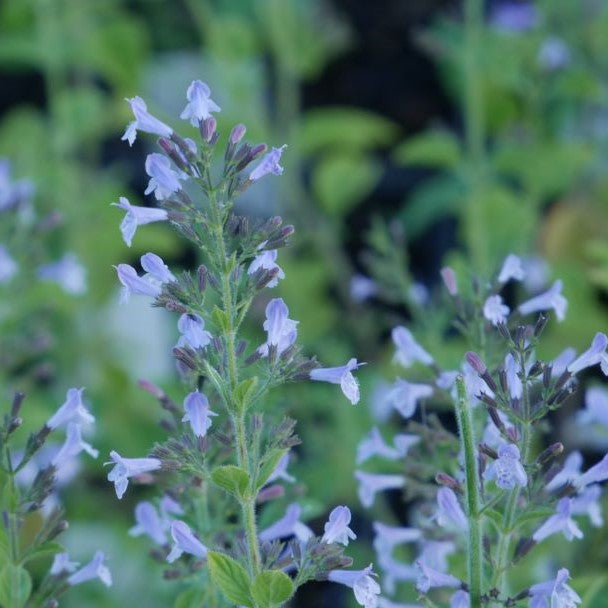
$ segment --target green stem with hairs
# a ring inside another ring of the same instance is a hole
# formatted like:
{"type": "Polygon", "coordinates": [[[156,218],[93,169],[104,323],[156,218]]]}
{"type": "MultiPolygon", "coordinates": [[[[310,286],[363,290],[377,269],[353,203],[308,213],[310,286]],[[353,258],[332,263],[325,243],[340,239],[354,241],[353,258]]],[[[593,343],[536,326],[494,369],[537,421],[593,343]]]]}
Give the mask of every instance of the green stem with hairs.
{"type": "Polygon", "coordinates": [[[482,529],[480,507],[479,477],[477,457],[470,404],[468,402],[465,385],[463,376],[456,378],[457,393],[456,414],[465,464],[466,499],[467,515],[469,526],[469,537],[467,551],[468,579],[468,586],[471,608],[480,608],[483,589],[483,564],[482,529]]]}
{"type": "MultiPolygon", "coordinates": [[[[251,469],[246,432],[245,413],[238,411],[238,405],[234,402],[234,392],[239,383],[236,350],[236,333],[239,321],[243,318],[246,311],[237,316],[235,300],[230,279],[231,267],[227,252],[224,236],[224,220],[223,213],[216,191],[211,184],[208,157],[205,161],[205,171],[207,179],[213,225],[211,231],[214,238],[218,258],[221,277],[221,291],[222,309],[226,315],[227,327],[225,333],[229,391],[227,396],[229,401],[228,405],[235,433],[237,465],[246,471],[251,478],[251,469]]],[[[253,577],[261,571],[261,559],[257,532],[255,508],[255,495],[248,494],[239,498],[245,530],[248,550],[248,564],[250,573],[253,577]]]]}

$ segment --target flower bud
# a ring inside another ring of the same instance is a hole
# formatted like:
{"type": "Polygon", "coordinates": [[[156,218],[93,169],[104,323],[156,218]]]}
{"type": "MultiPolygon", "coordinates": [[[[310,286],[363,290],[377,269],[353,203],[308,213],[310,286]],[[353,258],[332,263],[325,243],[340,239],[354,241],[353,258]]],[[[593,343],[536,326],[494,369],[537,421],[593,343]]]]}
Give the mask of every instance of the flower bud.
{"type": "Polygon", "coordinates": [[[539,316],[535,325],[534,330],[534,336],[538,338],[542,333],[548,321],[548,315],[543,312],[539,316]]]}
{"type": "Polygon", "coordinates": [[[199,293],[203,293],[205,290],[207,282],[207,278],[209,274],[208,268],[204,265],[200,265],[197,271],[197,278],[199,293]]]}
{"type": "Polygon", "coordinates": [[[458,287],[455,273],[451,267],[445,267],[440,270],[440,274],[450,296],[454,297],[458,295],[458,287]]]}
{"type": "Polygon", "coordinates": [[[441,472],[436,475],[435,479],[438,484],[449,488],[457,492],[462,493],[462,488],[460,483],[454,478],[446,473],[441,472]]]}
{"type": "Polygon", "coordinates": [[[14,395],[12,404],[11,409],[10,415],[14,418],[18,416],[23,402],[25,398],[25,394],[17,391],[14,395]]]}
{"type": "Polygon", "coordinates": [[[187,368],[194,371],[198,369],[198,366],[195,353],[190,349],[186,347],[174,347],[172,351],[176,359],[180,362],[187,368]]]}
{"type": "Polygon", "coordinates": [[[178,153],[174,145],[170,141],[165,138],[159,138],[158,143],[165,153],[180,169],[187,172],[189,168],[188,164],[184,160],[183,156],[178,153]]]}
{"type": "Polygon", "coordinates": [[[217,125],[217,120],[212,116],[208,116],[200,125],[200,132],[203,140],[210,144],[216,133],[217,125]]]}
{"type": "Polygon", "coordinates": [[[285,491],[283,486],[279,484],[276,484],[263,489],[262,489],[257,496],[256,501],[259,504],[267,502],[281,498],[285,495],[285,491]]]}
{"type": "Polygon", "coordinates": [[[480,376],[482,376],[487,372],[487,368],[479,356],[475,353],[470,351],[466,355],[466,359],[469,364],[480,376]]]}
{"type": "Polygon", "coordinates": [[[498,410],[494,407],[487,407],[490,418],[499,431],[503,433],[505,432],[505,428],[504,424],[499,415],[498,410]]]}
{"type": "Polygon", "coordinates": [[[547,448],[538,456],[537,461],[537,465],[544,466],[554,458],[558,456],[563,452],[564,448],[563,443],[557,442],[547,448]]]}
{"type": "Polygon", "coordinates": [[[229,136],[229,142],[234,145],[238,144],[242,139],[246,133],[246,129],[245,125],[241,124],[236,124],[232,129],[229,136]]]}

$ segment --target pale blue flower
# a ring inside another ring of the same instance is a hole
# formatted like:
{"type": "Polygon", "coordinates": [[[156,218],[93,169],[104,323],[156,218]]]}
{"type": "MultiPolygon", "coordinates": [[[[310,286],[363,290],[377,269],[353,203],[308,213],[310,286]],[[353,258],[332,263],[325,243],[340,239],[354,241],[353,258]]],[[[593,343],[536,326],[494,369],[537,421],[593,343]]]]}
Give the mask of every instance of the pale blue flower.
{"type": "Polygon", "coordinates": [[[436,570],[430,567],[421,560],[417,560],[416,563],[419,569],[419,573],[416,584],[417,590],[422,593],[427,593],[431,588],[442,587],[461,587],[461,581],[457,578],[451,575],[436,570]]]}
{"type": "Polygon", "coordinates": [[[568,455],[562,468],[545,486],[548,492],[559,488],[567,483],[573,483],[580,477],[583,460],[582,454],[578,451],[574,451],[568,455]]]}
{"type": "Polygon", "coordinates": [[[383,575],[382,580],[382,584],[383,590],[390,594],[395,594],[397,583],[402,582],[412,582],[416,580],[417,576],[417,571],[416,567],[408,563],[404,563],[396,559],[390,554],[377,553],[378,563],[383,575]]]}
{"type": "Polygon", "coordinates": [[[520,2],[506,2],[498,5],[492,13],[491,22],[497,28],[506,32],[521,32],[532,28],[538,24],[538,15],[536,7],[532,4],[520,2]]]}
{"type": "Polygon", "coordinates": [[[458,590],[451,596],[450,601],[450,608],[470,608],[470,598],[469,593],[463,590],[458,590]]]}
{"type": "Polygon", "coordinates": [[[567,300],[563,297],[561,293],[563,285],[561,280],[557,280],[549,290],[521,304],[518,308],[521,314],[524,315],[547,310],[554,310],[558,321],[563,321],[565,317],[567,306],[567,300]]]}
{"type": "Polygon", "coordinates": [[[418,402],[422,399],[429,397],[433,394],[433,388],[429,385],[409,382],[401,378],[397,378],[388,397],[394,408],[406,419],[414,415],[418,402]]]}
{"type": "Polygon", "coordinates": [[[98,457],[99,452],[82,439],[80,425],[74,422],[68,422],[66,432],[66,439],[63,445],[52,460],[52,464],[57,468],[61,467],[65,462],[70,460],[76,456],[82,451],[86,452],[94,458],[98,457]]]}
{"type": "Polygon", "coordinates": [[[468,521],[466,515],[461,507],[455,492],[451,488],[443,487],[438,490],[437,497],[437,501],[438,509],[436,515],[437,524],[444,528],[451,525],[460,531],[465,532],[468,530],[468,521]]]}
{"type": "Polygon", "coordinates": [[[576,496],[571,499],[571,511],[572,515],[587,515],[594,527],[603,527],[602,507],[600,501],[602,490],[598,484],[594,484],[586,487],[576,496]]]}
{"type": "Polygon", "coordinates": [[[395,546],[405,543],[417,542],[422,539],[422,531],[416,528],[410,527],[391,526],[375,521],[373,524],[375,535],[373,545],[378,555],[385,555],[390,554],[395,546]]]}
{"type": "Polygon", "coordinates": [[[405,485],[405,478],[400,475],[378,474],[368,473],[361,471],[355,471],[355,478],[359,481],[358,491],[358,495],[361,502],[364,507],[369,508],[373,505],[376,493],[381,491],[400,488],[405,485]]]}
{"type": "Polygon", "coordinates": [[[583,538],[583,533],[571,516],[571,498],[566,497],[559,500],[556,507],[556,513],[548,518],[532,535],[532,539],[537,543],[556,533],[562,532],[567,541],[570,541],[574,538],[583,538]]]}
{"type": "Polygon", "coordinates": [[[57,283],[65,292],[71,295],[81,295],[86,292],[87,288],[86,270],[75,255],[72,253],[66,253],[60,260],[41,266],[38,270],[38,275],[40,279],[57,283]]]}
{"type": "Polygon", "coordinates": [[[51,418],[47,421],[46,426],[52,430],[70,422],[75,422],[79,424],[93,422],[95,419],[86,408],[82,401],[82,394],[85,389],[69,388],[66,394],[66,400],[51,418]]]}
{"type": "Polygon", "coordinates": [[[415,362],[419,362],[426,365],[431,365],[434,361],[433,357],[422,347],[418,344],[409,330],[402,326],[396,326],[391,333],[392,339],[397,349],[394,358],[396,361],[406,368],[410,367],[415,362]]]}
{"type": "Polygon", "coordinates": [[[146,535],[155,543],[159,545],[164,545],[166,541],[165,525],[158,513],[154,505],[148,501],[142,501],[137,504],[135,508],[135,515],[136,525],[129,530],[129,536],[137,536],[146,535]]]}
{"type": "Polygon", "coordinates": [[[123,458],[115,451],[110,451],[111,462],[105,464],[114,464],[113,468],[108,475],[108,480],[114,483],[117,497],[121,499],[127,488],[129,478],[153,471],[158,470],[162,464],[160,460],[156,458],[123,458]]]}
{"type": "Polygon", "coordinates": [[[6,159],[2,158],[0,161],[0,211],[4,211],[16,207],[21,203],[32,197],[35,189],[33,183],[29,180],[18,180],[14,181],[11,177],[11,167],[10,162],[6,159]]]}
{"type": "Polygon", "coordinates": [[[187,346],[194,349],[203,348],[209,344],[212,338],[211,334],[204,329],[205,324],[203,319],[198,314],[182,314],[179,319],[177,326],[181,335],[176,346],[180,347],[187,346]]]}
{"type": "Polygon", "coordinates": [[[0,245],[0,284],[5,283],[11,280],[18,270],[18,266],[16,262],[9,253],[7,249],[2,245],[0,245]]]}
{"type": "Polygon", "coordinates": [[[152,153],[147,156],[145,163],[145,169],[150,178],[145,194],[149,194],[153,191],[157,200],[161,200],[170,197],[173,193],[178,192],[181,188],[180,180],[184,180],[187,177],[185,173],[176,171],[172,169],[170,160],[164,155],[157,153],[152,153]]]}
{"type": "Polygon", "coordinates": [[[165,284],[171,282],[175,282],[176,278],[171,272],[160,256],[150,252],[149,252],[140,257],[140,261],[142,268],[146,271],[147,275],[144,275],[145,278],[153,280],[161,284],[165,284]]]}
{"type": "Polygon", "coordinates": [[[373,567],[371,563],[366,569],[357,571],[355,570],[333,570],[328,573],[327,578],[330,581],[345,585],[353,589],[356,601],[365,608],[376,608],[378,604],[378,596],[381,591],[379,584],[371,577],[376,575],[371,571],[373,567]]]}
{"type": "Polygon", "coordinates": [[[125,264],[119,264],[116,268],[117,274],[120,282],[123,286],[120,299],[121,304],[126,303],[131,295],[143,295],[155,298],[161,294],[162,288],[156,282],[151,280],[148,276],[139,277],[135,269],[129,265],[125,264]]]}
{"type": "Polygon", "coordinates": [[[285,274],[281,268],[276,263],[278,252],[275,248],[275,250],[269,250],[263,251],[254,258],[247,271],[248,275],[251,275],[260,269],[271,271],[278,269],[277,273],[271,281],[267,283],[267,287],[272,288],[277,286],[280,279],[284,278],[285,274]]]}
{"type": "Polygon", "coordinates": [[[429,567],[441,572],[446,572],[448,568],[448,556],[454,553],[456,548],[453,542],[449,541],[444,541],[430,540],[422,539],[422,550],[419,559],[421,561],[429,567]]]}
{"type": "Polygon", "coordinates": [[[56,576],[64,572],[70,573],[75,571],[79,566],[79,562],[74,562],[70,561],[68,552],[64,552],[55,554],[49,574],[53,576],[56,576]]]}
{"type": "Polygon", "coordinates": [[[345,366],[329,368],[319,368],[311,370],[310,375],[311,380],[322,381],[340,385],[343,393],[350,401],[353,405],[359,402],[360,397],[359,386],[357,381],[351,372],[364,364],[358,363],[356,358],[351,358],[345,366]]]}
{"type": "Polygon", "coordinates": [[[537,57],[538,63],[543,70],[552,71],[558,70],[566,66],[571,61],[571,52],[568,46],[564,40],[556,36],[550,36],[544,40],[539,50],[537,57]]]}
{"type": "Polygon", "coordinates": [[[406,604],[402,603],[394,602],[384,597],[378,597],[378,608],[424,608],[419,604],[414,604],[408,603],[406,604]]]}
{"type": "Polygon", "coordinates": [[[125,197],[120,197],[118,203],[111,204],[127,212],[120,225],[120,229],[124,242],[130,247],[137,228],[142,225],[160,221],[165,221],[169,218],[167,211],[163,209],[130,205],[129,200],[125,197]]]}
{"type": "Polygon", "coordinates": [[[608,453],[600,461],[591,467],[577,479],[573,481],[575,486],[580,489],[594,483],[600,482],[608,479],[608,453]]]}
{"type": "Polygon", "coordinates": [[[513,254],[509,254],[504,261],[498,276],[498,281],[500,284],[504,284],[511,280],[522,281],[525,277],[525,272],[522,266],[522,262],[520,258],[513,254]]]}
{"type": "Polygon", "coordinates": [[[164,494],[160,502],[160,510],[162,518],[166,522],[170,520],[172,514],[179,515],[183,515],[184,511],[180,505],[172,497],[167,494],[164,494]]]}
{"type": "Polygon", "coordinates": [[[519,367],[516,362],[512,354],[508,353],[505,358],[505,366],[504,366],[508,388],[511,399],[521,399],[523,392],[523,386],[518,374],[519,367]]]}
{"type": "Polygon", "coordinates": [[[375,296],[378,292],[378,284],[373,280],[361,274],[356,274],[351,277],[349,288],[351,298],[356,302],[363,302],[375,296]]]}
{"type": "Polygon", "coordinates": [[[110,571],[104,564],[105,558],[105,554],[101,551],[97,551],[94,556],[91,562],[69,576],[67,580],[68,584],[72,586],[98,578],[104,585],[108,587],[112,585],[112,579],[110,571]]]}
{"type": "Polygon", "coordinates": [[[121,139],[127,140],[132,147],[136,137],[137,131],[141,131],[158,135],[162,137],[171,137],[173,130],[167,125],[148,113],[146,104],[141,97],[135,97],[126,99],[130,105],[136,120],[130,123],[127,127],[121,139]]]}
{"type": "Polygon", "coordinates": [[[268,174],[282,175],[283,171],[283,167],[279,163],[283,151],[287,146],[286,144],[278,148],[274,148],[263,157],[260,162],[250,173],[249,178],[252,181],[256,181],[268,174]]]}
{"type": "Polygon", "coordinates": [[[566,583],[569,578],[569,571],[564,568],[559,570],[555,580],[553,580],[533,585],[530,589],[530,608],[576,608],[576,605],[581,603],[582,601],[578,594],[566,583]]]}
{"type": "Polygon", "coordinates": [[[266,307],[266,319],[264,322],[263,327],[267,334],[267,341],[258,348],[258,352],[264,357],[268,356],[270,346],[274,346],[278,355],[282,354],[286,350],[297,340],[297,328],[298,322],[288,318],[289,310],[282,298],[275,298],[270,301],[266,307]]]}
{"type": "MultiPolygon", "coordinates": [[[[479,403],[478,396],[482,393],[494,398],[494,393],[477,371],[473,368],[469,362],[465,360],[462,365],[462,369],[468,401],[474,406],[479,403]]],[[[452,388],[454,394],[454,398],[457,398],[455,384],[452,388]]]]}
{"type": "Polygon", "coordinates": [[[566,370],[569,365],[576,357],[576,352],[574,348],[570,347],[565,349],[550,363],[551,367],[551,373],[552,377],[558,377],[562,375],[566,370]]]}
{"type": "Polygon", "coordinates": [[[511,489],[518,485],[522,487],[527,486],[527,475],[520,461],[520,453],[519,449],[516,445],[509,443],[505,443],[498,448],[498,459],[492,462],[484,472],[484,479],[489,480],[495,480],[496,485],[504,489],[511,489]]]}
{"type": "Polygon", "coordinates": [[[177,520],[171,523],[170,529],[174,544],[167,558],[168,563],[172,563],[180,557],[183,553],[187,553],[193,555],[202,559],[206,558],[208,551],[207,547],[197,538],[196,538],[187,524],[181,521],[177,520]]]}
{"type": "Polygon", "coordinates": [[[289,464],[290,458],[290,454],[286,453],[279,461],[273,472],[267,480],[265,486],[279,479],[291,483],[295,482],[295,477],[289,474],[287,470],[289,464]]]}
{"type": "Polygon", "coordinates": [[[181,119],[188,120],[194,127],[198,127],[200,122],[210,117],[212,112],[220,112],[221,108],[210,98],[211,91],[207,84],[199,80],[193,80],[187,90],[187,95],[188,103],[180,115],[181,119]]]}
{"type": "Polygon", "coordinates": [[[408,435],[404,434],[396,435],[394,439],[394,447],[389,446],[384,440],[378,428],[374,426],[366,437],[357,445],[357,457],[356,461],[358,465],[363,463],[373,456],[378,456],[390,460],[398,460],[406,455],[410,447],[414,445],[420,441],[420,437],[416,435],[408,435]]]}
{"type": "Polygon", "coordinates": [[[483,316],[494,326],[506,323],[510,310],[508,306],[504,304],[501,295],[491,295],[486,300],[483,307],[483,316]]]}
{"type": "Polygon", "coordinates": [[[282,538],[294,536],[301,542],[305,542],[315,534],[304,524],[300,522],[301,508],[297,503],[291,503],[287,508],[284,516],[259,533],[259,538],[261,542],[268,542],[282,538]]]}
{"type": "Polygon", "coordinates": [[[328,543],[339,543],[347,546],[349,543],[349,538],[353,540],[357,538],[356,534],[348,527],[351,520],[351,514],[350,509],[346,506],[338,506],[333,509],[329,516],[329,520],[325,524],[322,542],[328,543]]]}
{"type": "Polygon", "coordinates": [[[209,403],[207,397],[202,393],[197,390],[190,393],[185,397],[184,406],[186,413],[182,419],[183,422],[189,422],[192,430],[195,436],[200,437],[205,436],[212,423],[211,417],[218,415],[209,409],[209,403]]]}
{"type": "Polygon", "coordinates": [[[593,339],[590,347],[575,360],[568,365],[567,369],[571,374],[575,374],[587,368],[600,363],[608,345],[608,338],[604,333],[598,332],[593,339]]]}
{"type": "Polygon", "coordinates": [[[585,409],[577,413],[577,423],[584,425],[598,423],[608,430],[608,389],[599,386],[595,386],[588,389],[585,394],[585,409]]]}

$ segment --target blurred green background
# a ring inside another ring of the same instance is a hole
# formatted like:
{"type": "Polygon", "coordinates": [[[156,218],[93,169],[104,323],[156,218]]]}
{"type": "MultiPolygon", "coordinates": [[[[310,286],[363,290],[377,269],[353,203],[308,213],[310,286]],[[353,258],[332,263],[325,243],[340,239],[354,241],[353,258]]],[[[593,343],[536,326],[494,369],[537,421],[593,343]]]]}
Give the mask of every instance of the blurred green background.
{"type": "MultiPolygon", "coordinates": [[[[281,215],[298,229],[292,245],[278,259],[288,276],[276,291],[288,302],[304,348],[330,366],[354,356],[371,363],[360,371],[363,401],[354,409],[331,387],[301,384],[279,394],[273,407],[298,419],[302,443],[294,469],[311,522],[319,526],[329,505],[350,504],[362,539],[370,539],[372,517],[408,521],[403,503],[378,501],[375,516],[359,508],[352,474],[356,445],[371,426],[373,396],[383,381],[395,378],[388,333],[393,324],[407,322],[443,365],[455,366],[465,345],[445,336],[447,312],[426,310],[412,285],[439,294],[439,267],[450,262],[464,283],[472,270],[487,278],[510,251],[526,257],[542,281],[563,277],[569,309],[566,321],[548,331],[547,356],[554,356],[566,346],[585,347],[594,333],[607,327],[608,253],[608,7],[602,2],[553,0],[526,3],[432,0],[387,0],[371,3],[348,0],[3,0],[0,11],[0,156],[11,159],[14,177],[31,179],[36,185],[35,209],[40,216],[59,211],[62,222],[48,246],[51,258],[73,250],[88,269],[88,294],[74,299],[50,285],[38,286],[33,276],[16,288],[3,285],[0,297],[20,314],[5,314],[1,320],[3,348],[35,319],[43,319],[52,338],[47,352],[17,369],[1,370],[3,399],[17,389],[28,392],[25,414],[30,429],[41,423],[61,402],[68,386],[83,386],[97,423],[93,441],[105,460],[110,448],[129,456],[142,455],[160,435],[158,407],[135,383],[142,376],[161,385],[178,401],[183,396],[169,352],[177,335],[172,317],[137,299],[120,308],[113,264],[133,261],[151,249],[175,267],[194,265],[196,256],[163,224],[142,228],[128,250],[117,231],[122,215],[109,205],[122,194],[143,205],[145,155],[152,150],[152,138],[140,137],[132,149],[119,138],[131,116],[125,97],[143,96],[154,115],[176,126],[190,80],[206,80],[220,106],[219,129],[225,135],[236,121],[246,123],[249,140],[288,145],[283,178],[261,182],[241,199],[240,212],[256,216],[281,215]],[[360,272],[377,280],[377,293],[364,303],[352,295],[351,278],[360,272]]],[[[102,606],[169,606],[177,585],[161,580],[159,568],[146,557],[147,542],[127,536],[135,503],[147,495],[146,488],[135,488],[119,503],[98,462],[88,462],[63,497],[71,525],[65,542],[82,561],[98,547],[107,552],[116,585],[109,591],[95,583],[73,590],[63,606],[102,606]]],[[[599,572],[608,562],[606,533],[596,533],[585,546],[573,547],[567,562],[581,572],[599,572]]],[[[294,605],[337,606],[351,602],[345,590],[312,585],[294,605]]],[[[555,423],[573,448],[582,439],[568,435],[570,413],[582,402],[577,395],[555,423]]],[[[251,340],[259,339],[260,302],[251,340]]],[[[358,565],[372,554],[362,545],[358,565]]]]}

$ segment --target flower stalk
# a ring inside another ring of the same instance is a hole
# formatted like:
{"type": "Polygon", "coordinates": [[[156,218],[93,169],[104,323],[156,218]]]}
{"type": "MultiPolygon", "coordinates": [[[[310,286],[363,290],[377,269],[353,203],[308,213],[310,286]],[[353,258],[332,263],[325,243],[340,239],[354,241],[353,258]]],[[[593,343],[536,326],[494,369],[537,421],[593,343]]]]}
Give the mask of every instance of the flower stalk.
{"type": "Polygon", "coordinates": [[[464,453],[466,494],[466,513],[469,524],[469,536],[467,548],[468,582],[471,608],[480,608],[483,582],[483,568],[482,529],[480,509],[479,476],[471,411],[468,401],[464,379],[461,375],[456,378],[457,394],[456,413],[462,449],[464,453]]]}

